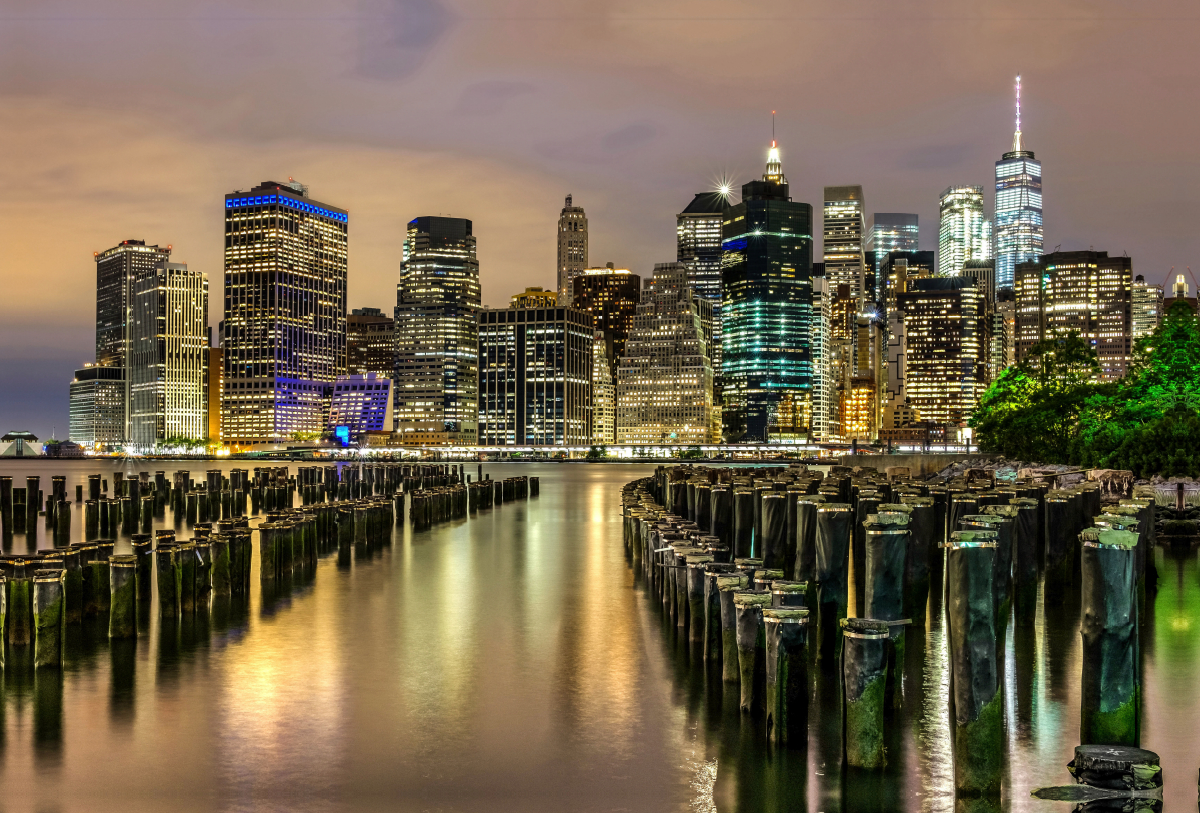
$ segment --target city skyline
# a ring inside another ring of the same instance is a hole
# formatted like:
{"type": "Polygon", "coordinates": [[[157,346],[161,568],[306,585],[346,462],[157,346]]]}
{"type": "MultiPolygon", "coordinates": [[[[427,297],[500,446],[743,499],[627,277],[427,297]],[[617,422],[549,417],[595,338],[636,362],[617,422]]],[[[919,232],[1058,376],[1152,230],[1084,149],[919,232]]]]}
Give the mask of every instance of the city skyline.
{"type": "Polygon", "coordinates": [[[799,12],[732,3],[722,10],[736,25],[649,3],[643,21],[604,7],[591,22],[567,14],[526,26],[517,19],[536,11],[517,3],[488,26],[471,9],[395,1],[326,20],[285,19],[286,37],[264,36],[273,26],[258,17],[231,24],[222,5],[202,4],[193,12],[212,23],[198,28],[168,14],[146,16],[120,3],[86,9],[90,36],[69,41],[71,2],[56,17],[10,19],[12,79],[5,87],[5,147],[24,159],[6,168],[2,223],[24,243],[0,261],[6,279],[37,269],[45,294],[6,320],[0,369],[29,383],[0,406],[5,425],[65,436],[64,380],[86,360],[84,331],[94,304],[79,282],[90,254],[130,238],[174,246],[173,257],[208,275],[220,301],[220,221],[210,218],[214,197],[264,178],[298,177],[357,216],[347,307],[388,307],[406,220],[429,213],[468,217],[478,224],[485,305],[503,306],[507,294],[531,284],[553,289],[554,217],[568,192],[588,211],[592,257],[645,273],[675,253],[671,219],[697,191],[730,177],[736,184],[757,175],[774,108],[795,199],[815,203],[826,185],[862,184],[872,210],[918,213],[926,250],[937,227],[936,194],[954,183],[981,184],[992,213],[994,163],[1012,142],[1012,78],[1024,76],[1023,130],[1048,166],[1045,248],[1128,250],[1149,282],[1160,283],[1171,266],[1185,267],[1200,241],[1185,225],[1195,214],[1176,187],[1190,170],[1192,110],[1172,102],[1190,80],[1168,56],[1184,32],[1169,22],[1183,5],[1146,12],[1060,5],[1027,9],[1039,20],[1035,36],[1013,38],[1011,12],[928,21],[928,9],[890,10],[853,18],[863,43],[896,36],[939,53],[939,59],[904,66],[902,80],[922,94],[873,103],[871,116],[846,92],[880,70],[880,55],[819,84],[807,77],[833,47],[799,12]],[[571,64],[562,54],[599,20],[607,46],[623,57],[608,64],[571,64]],[[1085,43],[1114,37],[1140,66],[1136,82],[1085,43]],[[309,46],[312,83],[302,89],[277,68],[285,54],[309,46]],[[720,44],[723,58],[683,74],[672,63],[682,54],[720,44]],[[1081,128],[1092,110],[1115,106],[1123,111],[1101,133],[1081,128]],[[735,94],[752,62],[779,79],[735,94]],[[1101,177],[1089,171],[1115,150],[1128,159],[1101,177]],[[410,19],[429,21],[418,37],[395,34],[410,19]],[[132,95],[154,98],[143,110],[115,103],[132,95]],[[227,65],[205,76],[186,65],[227,65]],[[246,56],[243,36],[266,43],[246,56]],[[1152,204],[1174,201],[1166,219],[1152,204]],[[236,52],[238,91],[229,89],[236,52]],[[337,37],[339,48],[312,47],[337,37]],[[137,34],[124,21],[139,17],[137,34]]]}

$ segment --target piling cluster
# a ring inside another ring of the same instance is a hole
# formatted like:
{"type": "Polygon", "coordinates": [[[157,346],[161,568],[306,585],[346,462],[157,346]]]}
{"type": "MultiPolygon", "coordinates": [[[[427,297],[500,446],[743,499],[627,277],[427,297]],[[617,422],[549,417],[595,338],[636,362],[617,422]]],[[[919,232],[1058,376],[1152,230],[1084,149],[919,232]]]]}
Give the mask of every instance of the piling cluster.
{"type": "Polygon", "coordinates": [[[1098,485],[1056,490],[1037,480],[996,484],[989,473],[971,471],[957,481],[928,484],[891,469],[890,474],[833,466],[826,475],[803,467],[720,468],[660,467],[653,476],[627,484],[622,494],[625,547],[632,566],[662,609],[665,626],[691,643],[694,661],[735,685],[741,711],[762,721],[771,743],[805,746],[813,670],[836,672],[842,686],[843,759],[850,768],[878,769],[886,765],[886,733],[904,699],[905,627],[945,611],[951,664],[950,715],[957,793],[964,797],[998,797],[1003,776],[1005,635],[1010,620],[1030,625],[1040,597],[1050,607],[1072,599],[1082,602],[1084,639],[1082,743],[1093,745],[1137,745],[1138,706],[1137,644],[1139,611],[1152,584],[1154,501],[1140,497],[1103,507],[1098,485]]]}
{"type": "Polygon", "coordinates": [[[210,611],[215,603],[246,600],[250,594],[256,546],[258,573],[264,604],[314,577],[320,556],[337,553],[339,563],[372,556],[390,544],[394,527],[409,517],[416,530],[538,493],[538,477],[516,477],[494,482],[482,476],[474,483],[461,465],[369,464],[357,467],[303,466],[290,475],[286,466],[209,472],[198,483],[188,471],[144,473],[132,478],[116,471],[111,479],[92,474],[75,492],[84,514],[83,540],[69,539],[71,504],[66,497],[65,477],[53,477],[50,495],[42,493],[39,477],[28,477],[24,488],[14,488],[12,477],[0,477],[0,518],[8,547],[14,533],[25,533],[33,553],[0,555],[0,630],[6,647],[32,647],[34,667],[57,668],[63,659],[63,639],[69,625],[104,624],[111,640],[136,639],[155,604],[164,625],[210,611]],[[37,548],[39,517],[43,517],[53,547],[37,548]],[[168,506],[172,509],[174,528],[154,528],[168,506]],[[263,520],[253,527],[249,519],[257,514],[263,520]]]}

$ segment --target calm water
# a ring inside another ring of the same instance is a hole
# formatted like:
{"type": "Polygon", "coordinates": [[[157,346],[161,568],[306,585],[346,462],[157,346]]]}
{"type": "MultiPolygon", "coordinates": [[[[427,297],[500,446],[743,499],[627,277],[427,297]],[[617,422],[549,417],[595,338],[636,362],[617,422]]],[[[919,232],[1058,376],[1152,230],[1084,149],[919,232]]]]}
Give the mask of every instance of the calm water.
{"type": "MultiPolygon", "coordinates": [[[[541,475],[542,495],[418,533],[399,527],[389,550],[339,569],[335,557],[322,559],[313,582],[265,605],[256,586],[247,604],[224,606],[167,637],[153,618],[134,646],[111,647],[102,628],[73,631],[64,672],[35,674],[10,649],[4,673],[0,757],[0,811],[162,810],[167,800],[175,810],[602,811],[761,811],[954,810],[946,702],[948,663],[940,614],[908,634],[904,709],[890,725],[889,768],[883,775],[844,775],[839,767],[840,725],[836,676],[816,673],[808,749],[769,752],[756,725],[739,717],[736,700],[691,663],[625,562],[618,494],[623,483],[652,471],[648,465],[485,465],[490,476],[541,475]]],[[[1078,609],[1039,614],[1034,625],[1009,629],[1006,679],[1010,777],[1004,808],[1029,811],[1070,809],[1028,798],[1034,786],[1064,784],[1080,721],[1078,609]]],[[[1163,756],[1167,811],[1195,809],[1200,746],[1200,578],[1195,556],[1159,552],[1160,588],[1144,632],[1144,745],[1163,756]]],[[[17,478],[66,474],[69,496],[88,473],[102,472],[111,482],[114,462],[7,462],[0,470],[17,478]]],[[[246,464],[157,464],[151,470],[231,468],[246,464]]],[[[77,508],[72,531],[82,537],[82,515],[77,508]]]]}

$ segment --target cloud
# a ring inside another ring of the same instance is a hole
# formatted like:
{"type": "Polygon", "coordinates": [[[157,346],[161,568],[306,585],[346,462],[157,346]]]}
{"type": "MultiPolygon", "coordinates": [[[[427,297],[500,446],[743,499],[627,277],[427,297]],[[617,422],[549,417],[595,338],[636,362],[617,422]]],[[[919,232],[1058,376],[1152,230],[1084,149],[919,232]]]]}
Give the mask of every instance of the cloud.
{"type": "Polygon", "coordinates": [[[361,74],[376,79],[389,80],[406,79],[415,73],[446,34],[453,21],[453,16],[439,0],[358,0],[358,38],[357,67],[361,74]]]}
{"type": "Polygon", "coordinates": [[[473,83],[464,89],[452,111],[455,115],[472,116],[492,116],[502,112],[509,100],[533,93],[534,87],[531,83],[496,80],[473,83]]]}

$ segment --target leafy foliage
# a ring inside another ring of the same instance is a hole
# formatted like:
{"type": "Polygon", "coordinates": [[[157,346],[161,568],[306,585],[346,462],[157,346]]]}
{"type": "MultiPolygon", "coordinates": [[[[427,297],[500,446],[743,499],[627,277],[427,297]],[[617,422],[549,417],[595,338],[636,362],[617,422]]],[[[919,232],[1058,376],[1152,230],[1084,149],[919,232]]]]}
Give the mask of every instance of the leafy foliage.
{"type": "Polygon", "coordinates": [[[1137,342],[1127,375],[1119,382],[1101,383],[1095,354],[1076,333],[1052,338],[1036,345],[1024,361],[1001,375],[985,393],[970,422],[981,448],[1015,458],[1132,470],[1137,475],[1200,476],[1200,449],[1193,440],[1200,435],[1200,323],[1187,303],[1179,299],[1170,305],[1158,330],[1137,342]]]}

